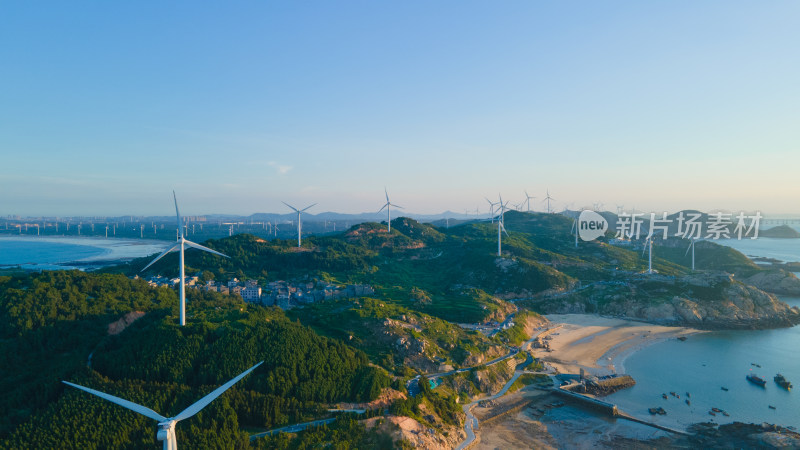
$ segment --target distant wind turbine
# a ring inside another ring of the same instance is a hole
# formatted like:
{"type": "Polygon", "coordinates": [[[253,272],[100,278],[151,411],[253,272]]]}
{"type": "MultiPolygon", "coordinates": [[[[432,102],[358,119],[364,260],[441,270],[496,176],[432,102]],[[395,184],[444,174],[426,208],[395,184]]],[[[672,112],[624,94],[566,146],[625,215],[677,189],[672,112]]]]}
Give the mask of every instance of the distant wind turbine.
{"type": "Polygon", "coordinates": [[[575,241],[575,248],[578,248],[578,239],[579,235],[578,222],[578,218],[576,217],[573,221],[571,233],[574,233],[575,241]]]}
{"type": "Polygon", "coordinates": [[[179,234],[177,242],[168,248],[141,270],[144,271],[168,253],[179,248],[180,257],[179,258],[180,284],[180,325],[185,326],[185,279],[184,256],[184,249],[185,245],[227,258],[228,256],[199,244],[186,240],[183,234],[183,229],[177,203],[175,192],[173,191],[177,222],[177,227],[179,234]]]}
{"type": "Polygon", "coordinates": [[[163,441],[163,450],[177,450],[177,442],[175,430],[176,424],[180,421],[192,417],[240,380],[251,372],[264,362],[262,361],[252,367],[213,391],[175,416],[168,418],[161,415],[149,408],[115,396],[82,386],[65,381],[63,383],[73,387],[87,392],[159,422],[156,437],[157,441],[163,441]]]}
{"type": "Polygon", "coordinates": [[[536,197],[529,196],[529,195],[525,189],[525,194],[526,198],[525,202],[527,207],[527,212],[529,212],[531,211],[530,206],[530,200],[533,199],[534,199],[535,201],[536,197]]]}
{"type": "Polygon", "coordinates": [[[506,234],[507,237],[508,234],[504,226],[504,216],[505,208],[509,202],[503,202],[501,194],[499,196],[500,214],[498,220],[498,257],[502,257],[502,236],[501,232],[506,234]]]}
{"type": "Polygon", "coordinates": [[[690,245],[689,246],[686,251],[685,256],[689,254],[689,250],[691,250],[692,256],[692,271],[695,271],[695,244],[697,240],[698,239],[691,239],[690,245]]]}
{"type": "Polygon", "coordinates": [[[297,213],[297,222],[298,244],[298,248],[302,247],[301,246],[301,233],[302,227],[301,218],[301,214],[317,204],[315,203],[304,208],[300,210],[292,206],[285,202],[282,202],[297,213]]]}
{"type": "Polygon", "coordinates": [[[488,203],[490,204],[490,209],[491,221],[492,225],[494,222],[495,206],[499,203],[490,201],[488,198],[485,198],[488,203]]]}
{"type": "Polygon", "coordinates": [[[549,191],[550,190],[547,190],[547,194],[545,200],[544,198],[543,203],[546,202],[547,202],[547,210],[548,214],[552,212],[551,207],[551,201],[555,199],[550,196],[549,191]]]}
{"type": "Polygon", "coordinates": [[[385,187],[385,190],[386,202],[378,212],[381,212],[385,207],[387,211],[387,216],[388,232],[391,232],[391,219],[390,210],[392,206],[396,207],[397,208],[403,209],[402,207],[394,204],[390,202],[388,195],[388,192],[385,187]]]}
{"type": "Polygon", "coordinates": [[[646,250],[647,252],[649,247],[648,258],[648,269],[647,274],[653,274],[652,263],[652,247],[653,241],[652,234],[648,234],[645,241],[645,246],[643,249],[642,255],[643,257],[646,250]]]}

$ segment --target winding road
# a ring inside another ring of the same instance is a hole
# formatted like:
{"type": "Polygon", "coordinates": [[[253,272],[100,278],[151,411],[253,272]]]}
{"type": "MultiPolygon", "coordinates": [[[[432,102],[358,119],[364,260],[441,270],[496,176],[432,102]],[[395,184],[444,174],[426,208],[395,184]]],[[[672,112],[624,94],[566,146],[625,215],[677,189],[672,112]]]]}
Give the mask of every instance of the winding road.
{"type": "MultiPolygon", "coordinates": [[[[470,403],[463,406],[463,410],[466,415],[464,427],[467,436],[466,440],[457,446],[455,450],[461,450],[469,446],[474,442],[476,437],[475,432],[479,425],[477,418],[471,413],[471,409],[480,402],[492,400],[504,395],[518,378],[525,373],[545,373],[543,372],[534,372],[526,371],[523,369],[533,361],[530,355],[527,360],[518,367],[512,377],[503,387],[500,391],[490,396],[478,399],[470,403]]],[[[541,329],[527,341],[520,345],[516,353],[526,350],[539,335],[556,327],[541,329]]]]}

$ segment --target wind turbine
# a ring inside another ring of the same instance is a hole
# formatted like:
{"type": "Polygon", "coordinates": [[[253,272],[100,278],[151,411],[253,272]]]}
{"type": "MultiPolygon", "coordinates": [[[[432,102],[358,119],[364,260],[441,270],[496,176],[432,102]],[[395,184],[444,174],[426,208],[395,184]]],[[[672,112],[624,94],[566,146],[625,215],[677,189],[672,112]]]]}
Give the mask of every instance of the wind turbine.
{"type": "Polygon", "coordinates": [[[488,203],[490,204],[490,208],[491,222],[493,225],[494,221],[495,207],[498,203],[490,201],[488,198],[485,198],[488,203]]]}
{"type": "Polygon", "coordinates": [[[396,207],[397,208],[403,209],[402,207],[391,203],[388,196],[388,192],[385,187],[385,190],[386,202],[378,212],[380,213],[385,207],[387,211],[387,217],[388,231],[390,234],[391,230],[391,221],[390,210],[392,206],[396,207]]]}
{"type": "Polygon", "coordinates": [[[575,241],[575,248],[578,248],[578,239],[579,235],[578,224],[578,218],[576,217],[573,221],[571,233],[574,233],[575,241]]]}
{"type": "Polygon", "coordinates": [[[652,242],[653,244],[652,234],[648,234],[645,241],[645,245],[643,249],[642,256],[644,256],[645,251],[647,251],[649,245],[648,260],[648,269],[647,274],[653,274],[652,265],[652,242]]]}
{"type": "Polygon", "coordinates": [[[499,200],[500,210],[500,214],[498,220],[498,257],[502,257],[502,237],[501,232],[505,232],[507,237],[508,234],[504,226],[504,216],[505,208],[508,202],[503,203],[501,194],[499,195],[500,201],[499,200]]]}
{"type": "Polygon", "coordinates": [[[556,199],[550,197],[549,190],[547,190],[547,195],[543,202],[547,202],[547,210],[548,214],[552,212],[551,209],[551,201],[556,199]]]}
{"type": "Polygon", "coordinates": [[[691,239],[691,242],[684,256],[688,255],[689,250],[691,250],[692,254],[692,271],[695,271],[695,247],[696,239],[691,239]]]}
{"type": "Polygon", "coordinates": [[[163,442],[163,450],[177,450],[177,442],[175,430],[176,424],[182,420],[187,419],[196,414],[237,382],[263,363],[263,360],[247,370],[213,391],[175,416],[167,418],[161,415],[149,408],[115,396],[82,386],[65,381],[61,381],[65,384],[92,394],[123,407],[127,408],[144,416],[158,421],[158,431],[156,435],[156,439],[163,442]]]}
{"type": "Polygon", "coordinates": [[[168,253],[179,248],[180,255],[179,259],[180,281],[180,325],[185,326],[185,286],[184,251],[185,245],[227,258],[228,256],[196,243],[186,240],[183,234],[183,229],[177,203],[175,192],[173,191],[174,202],[176,211],[177,227],[179,235],[177,242],[168,248],[141,270],[141,273],[168,253]]]}
{"type": "Polygon", "coordinates": [[[534,199],[535,201],[536,197],[529,196],[529,195],[525,189],[525,194],[526,198],[525,202],[527,207],[527,212],[529,212],[531,211],[530,206],[530,200],[533,199],[534,199]]]}
{"type": "Polygon", "coordinates": [[[284,202],[281,202],[293,210],[297,213],[297,222],[298,244],[298,248],[302,247],[301,246],[301,232],[302,228],[301,221],[301,214],[310,208],[316,205],[316,203],[306,207],[306,208],[299,210],[292,206],[284,202]]]}

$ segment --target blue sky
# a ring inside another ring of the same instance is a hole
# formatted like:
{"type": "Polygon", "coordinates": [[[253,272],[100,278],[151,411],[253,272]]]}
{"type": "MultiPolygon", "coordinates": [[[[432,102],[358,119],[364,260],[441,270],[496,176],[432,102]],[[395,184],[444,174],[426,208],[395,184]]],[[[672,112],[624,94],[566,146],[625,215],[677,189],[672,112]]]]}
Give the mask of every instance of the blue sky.
{"type": "Polygon", "coordinates": [[[483,2],[139,2],[4,2],[0,7],[0,215],[74,215],[169,214],[171,189],[177,190],[185,214],[277,212],[287,209],[279,202],[320,204],[315,211],[361,212],[379,209],[386,185],[394,202],[418,213],[486,209],[485,195],[521,200],[525,189],[541,199],[549,188],[558,208],[602,203],[646,210],[704,209],[759,210],[769,213],[798,213],[800,152],[800,63],[798,56],[800,2],[770,2],[483,2]]]}

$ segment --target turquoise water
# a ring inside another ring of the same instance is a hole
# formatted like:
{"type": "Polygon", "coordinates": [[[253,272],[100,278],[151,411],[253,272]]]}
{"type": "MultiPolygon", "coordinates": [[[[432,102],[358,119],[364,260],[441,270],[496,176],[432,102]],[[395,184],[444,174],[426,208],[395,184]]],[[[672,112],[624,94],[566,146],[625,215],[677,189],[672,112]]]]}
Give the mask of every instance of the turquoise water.
{"type": "Polygon", "coordinates": [[[748,256],[766,257],[780,260],[786,262],[800,262],[800,239],[759,238],[754,240],[748,239],[737,240],[735,239],[723,239],[710,241],[723,245],[729,246],[739,251],[748,256]]]}
{"type": "MultiPolygon", "coordinates": [[[[791,328],[770,330],[712,332],[691,336],[685,341],[671,340],[655,344],[630,356],[625,362],[625,371],[634,377],[637,383],[634,387],[609,396],[608,400],[616,403],[624,411],[639,417],[648,417],[663,425],[684,427],[690,424],[713,420],[717,423],[727,423],[737,421],[756,423],[767,422],[800,428],[800,358],[796,357],[800,343],[800,326],[791,328]],[[776,373],[781,373],[798,388],[794,392],[786,391],[773,382],[776,373]],[[744,378],[750,373],[755,373],[768,381],[765,389],[754,385],[744,378]],[[646,409],[660,406],[667,411],[667,416],[650,416],[646,409]],[[708,413],[713,406],[729,412],[730,417],[712,416],[708,413]],[[691,407],[685,403],[686,392],[691,394],[691,407]],[[677,399],[668,394],[675,391],[681,398],[677,399]],[[662,393],[667,393],[668,399],[662,399],[662,393]],[[728,392],[721,390],[723,386],[728,388],[728,392]]],[[[784,298],[791,305],[800,306],[800,299],[784,298]]]]}
{"type": "Polygon", "coordinates": [[[86,258],[99,256],[111,252],[108,250],[88,245],[81,245],[69,243],[63,243],[48,241],[5,239],[0,239],[0,267],[14,267],[19,266],[26,269],[40,269],[49,270],[70,268],[70,266],[61,264],[86,258]]]}
{"type": "MultiPolygon", "coordinates": [[[[690,336],[687,341],[672,340],[655,344],[630,356],[624,363],[625,371],[634,377],[637,383],[634,387],[609,396],[608,400],[617,403],[624,412],[640,417],[646,417],[664,425],[682,427],[698,422],[713,421],[720,424],[738,421],[756,423],[766,422],[800,428],[800,359],[797,352],[800,347],[800,326],[790,328],[766,330],[711,332],[690,336]],[[782,389],[772,380],[776,373],[781,373],[797,387],[793,393],[782,389]],[[751,372],[767,380],[766,388],[762,388],[748,382],[745,377],[751,372]],[[646,409],[661,406],[667,411],[667,416],[651,416],[646,409]],[[713,406],[729,412],[730,417],[708,414],[713,406]],[[685,403],[686,391],[691,394],[691,406],[685,403]],[[678,399],[668,394],[675,391],[682,398],[678,399]],[[662,398],[662,393],[667,393],[668,400],[662,398]]],[[[774,258],[784,261],[800,261],[800,239],[772,239],[760,238],[756,240],[715,241],[735,248],[746,255],[774,258]]],[[[800,298],[781,297],[789,305],[800,306],[800,298]]]]}

